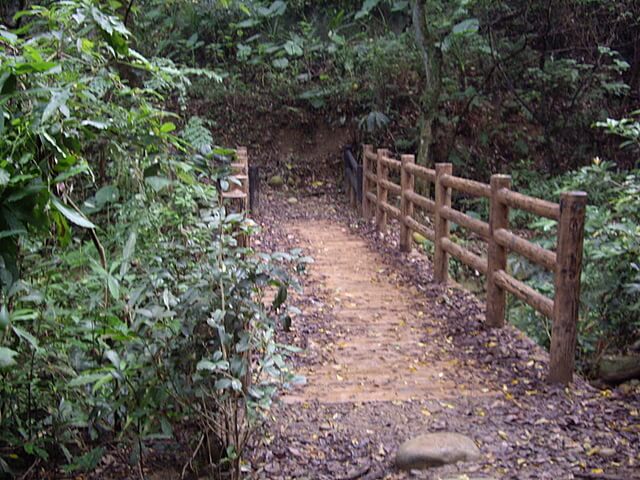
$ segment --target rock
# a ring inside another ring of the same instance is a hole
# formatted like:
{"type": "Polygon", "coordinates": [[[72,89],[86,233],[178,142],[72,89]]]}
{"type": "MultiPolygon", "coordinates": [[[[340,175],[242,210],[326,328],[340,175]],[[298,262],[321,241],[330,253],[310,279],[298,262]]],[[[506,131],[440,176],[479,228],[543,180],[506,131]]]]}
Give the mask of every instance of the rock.
{"type": "Polygon", "coordinates": [[[494,477],[490,477],[482,476],[481,477],[475,476],[469,476],[465,474],[463,474],[459,476],[447,477],[442,478],[442,480],[495,480],[495,478],[494,477]]]}
{"type": "Polygon", "coordinates": [[[598,450],[598,455],[602,457],[610,457],[615,456],[617,452],[614,448],[602,448],[598,450]]]}
{"type": "Polygon", "coordinates": [[[608,383],[621,383],[628,380],[640,378],[640,356],[606,356],[601,359],[598,366],[598,377],[602,380],[608,383]]]}
{"type": "Polygon", "coordinates": [[[443,432],[421,435],[405,442],[399,447],[396,456],[396,464],[399,468],[404,470],[423,469],[461,462],[478,460],[481,456],[480,451],[472,439],[460,434],[443,432]]]}
{"type": "Polygon", "coordinates": [[[268,184],[273,187],[282,187],[284,184],[284,180],[281,176],[277,175],[273,175],[268,181],[268,184]]]}
{"type": "Polygon", "coordinates": [[[298,201],[296,197],[289,197],[287,201],[288,203],[293,205],[298,203],[298,201]]]}
{"type": "Polygon", "coordinates": [[[427,240],[424,236],[417,232],[414,232],[412,236],[414,241],[419,244],[422,244],[426,242],[427,240]]]}
{"type": "Polygon", "coordinates": [[[635,393],[637,387],[638,386],[633,383],[635,381],[628,381],[630,382],[623,383],[618,386],[618,389],[622,394],[627,395],[631,395],[635,393]]]}

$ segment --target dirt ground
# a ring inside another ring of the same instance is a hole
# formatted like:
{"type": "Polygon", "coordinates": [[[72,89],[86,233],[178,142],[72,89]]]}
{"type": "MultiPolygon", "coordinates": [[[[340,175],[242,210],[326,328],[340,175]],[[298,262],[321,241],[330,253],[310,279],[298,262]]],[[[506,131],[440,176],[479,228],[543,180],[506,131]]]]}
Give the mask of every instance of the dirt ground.
{"type": "Polygon", "coordinates": [[[616,390],[597,390],[579,378],[568,389],[545,384],[548,355],[512,326],[493,331],[484,327],[484,307],[478,299],[461,289],[433,284],[429,260],[421,253],[400,254],[395,234],[381,235],[344,205],[335,191],[308,194],[271,193],[263,197],[259,220],[265,230],[257,240],[257,248],[279,250],[301,247],[316,260],[303,280],[304,292],[293,300],[303,313],[294,320],[291,332],[282,335],[282,340],[304,349],[295,357],[296,370],[308,379],[305,385],[283,393],[263,436],[258,435],[249,455],[254,479],[399,479],[403,478],[510,479],[640,479],[640,397],[637,392],[626,395],[616,390]],[[420,433],[452,431],[470,436],[483,452],[480,462],[445,467],[424,472],[402,473],[394,467],[394,454],[400,443],[420,433]]]}

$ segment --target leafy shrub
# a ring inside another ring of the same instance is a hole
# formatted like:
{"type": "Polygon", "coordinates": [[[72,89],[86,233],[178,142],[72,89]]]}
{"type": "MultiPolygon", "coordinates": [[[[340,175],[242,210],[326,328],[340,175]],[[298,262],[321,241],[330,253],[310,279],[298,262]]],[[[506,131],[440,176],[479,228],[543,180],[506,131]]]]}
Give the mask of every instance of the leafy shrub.
{"type": "MultiPolygon", "coordinates": [[[[640,270],[638,262],[640,252],[640,171],[616,172],[613,164],[596,159],[593,164],[559,178],[560,190],[585,190],[589,196],[589,204],[586,217],[579,329],[579,354],[583,367],[588,368],[594,360],[608,348],[621,349],[633,341],[640,331],[640,270]]],[[[549,343],[550,324],[520,302],[512,302],[511,319],[544,345],[549,343]]],[[[551,277],[528,264],[528,283],[550,295],[553,290],[551,277]]],[[[555,221],[540,220],[530,225],[544,237],[553,238],[555,234],[555,221]]],[[[553,248],[550,240],[545,246],[553,248]]]]}
{"type": "Polygon", "coordinates": [[[180,67],[165,59],[149,60],[128,47],[129,33],[120,20],[91,0],[75,0],[34,7],[20,14],[32,21],[17,34],[0,25],[0,363],[0,473],[18,472],[35,463],[62,464],[68,473],[94,468],[109,445],[121,441],[130,447],[132,463],[141,462],[148,444],[158,439],[183,439],[195,459],[217,462],[238,478],[243,445],[266,413],[277,386],[290,379],[285,363],[286,349],[274,341],[275,324],[287,321],[286,292],[293,282],[289,272],[303,260],[299,253],[266,255],[238,246],[238,235],[251,233],[256,226],[244,216],[227,212],[219,203],[216,185],[221,184],[233,151],[217,148],[203,121],[193,117],[182,131],[170,120],[178,117],[162,108],[166,91],[182,96],[190,84],[187,75],[209,73],[180,67]],[[276,291],[275,301],[267,301],[272,289],[276,291]]]}

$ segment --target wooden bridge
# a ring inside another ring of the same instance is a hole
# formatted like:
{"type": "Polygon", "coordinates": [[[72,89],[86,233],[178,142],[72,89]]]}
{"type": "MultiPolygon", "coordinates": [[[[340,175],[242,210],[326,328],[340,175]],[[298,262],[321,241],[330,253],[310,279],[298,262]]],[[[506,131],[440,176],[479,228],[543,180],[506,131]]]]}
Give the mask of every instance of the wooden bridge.
{"type": "Polygon", "coordinates": [[[389,218],[397,220],[400,226],[400,250],[408,252],[412,247],[414,231],[434,243],[434,279],[440,284],[448,281],[449,256],[453,257],[486,276],[486,325],[498,328],[504,326],[507,291],[552,320],[551,359],[548,380],[553,383],[568,383],[573,377],[580,290],[580,281],[585,215],[587,196],[583,191],[562,193],[559,204],[521,194],[511,190],[511,176],[493,174],[489,185],[453,175],[452,163],[438,163],[433,170],[416,164],[414,155],[404,155],[395,160],[387,149],[375,149],[370,145],[364,145],[360,164],[348,147],[344,152],[345,188],[353,206],[359,209],[366,220],[374,218],[380,232],[387,232],[389,218]],[[509,209],[519,209],[558,222],[556,250],[550,251],[535,244],[509,230],[509,209]],[[554,273],[555,296],[552,300],[507,273],[507,256],[511,251],[554,273]],[[486,223],[451,207],[453,190],[474,198],[486,198],[489,203],[489,219],[486,223]],[[486,257],[477,255],[452,240],[450,236],[450,222],[471,231],[488,244],[486,257]],[[433,199],[420,195],[416,190],[416,179],[433,188],[433,199]],[[424,218],[432,218],[432,227],[417,219],[416,208],[422,210],[424,218]],[[391,180],[390,171],[399,175],[400,185],[391,180]]]}

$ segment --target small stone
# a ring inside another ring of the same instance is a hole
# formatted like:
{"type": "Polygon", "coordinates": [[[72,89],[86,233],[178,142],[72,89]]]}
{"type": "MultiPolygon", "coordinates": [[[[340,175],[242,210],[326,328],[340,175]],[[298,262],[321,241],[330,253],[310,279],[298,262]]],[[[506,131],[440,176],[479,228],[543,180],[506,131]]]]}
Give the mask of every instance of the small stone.
{"type": "Polygon", "coordinates": [[[298,203],[298,201],[296,197],[289,197],[287,201],[288,203],[293,205],[298,203]]]}
{"type": "Polygon", "coordinates": [[[461,434],[444,432],[422,435],[407,441],[400,446],[396,455],[396,465],[402,470],[423,469],[461,462],[478,460],[481,456],[480,451],[472,439],[461,434]]]}
{"type": "Polygon", "coordinates": [[[274,175],[269,179],[268,184],[273,187],[280,187],[284,185],[284,180],[281,176],[277,175],[274,175]]]}
{"type": "Polygon", "coordinates": [[[598,455],[602,457],[610,457],[615,456],[617,452],[614,448],[602,448],[598,450],[598,455]]]}
{"type": "Polygon", "coordinates": [[[464,475],[443,478],[442,480],[495,480],[494,477],[488,477],[484,476],[480,477],[474,476],[469,476],[465,474],[462,474],[464,475]]]}

